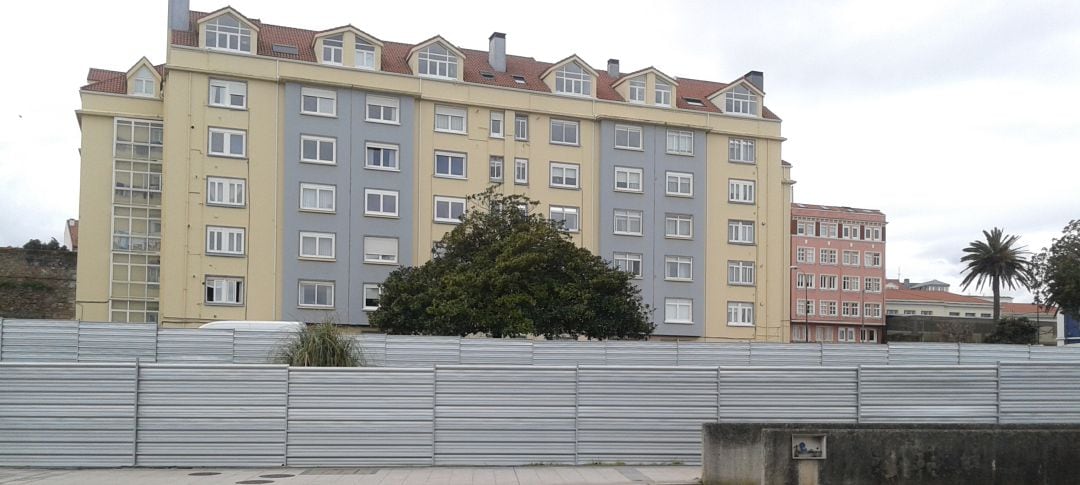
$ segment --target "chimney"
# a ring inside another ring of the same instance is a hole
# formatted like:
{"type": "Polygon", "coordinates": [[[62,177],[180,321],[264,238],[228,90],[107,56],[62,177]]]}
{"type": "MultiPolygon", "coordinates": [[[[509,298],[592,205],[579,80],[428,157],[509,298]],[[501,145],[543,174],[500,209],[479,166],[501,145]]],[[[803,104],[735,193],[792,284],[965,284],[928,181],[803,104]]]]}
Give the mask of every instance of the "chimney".
{"type": "MultiPolygon", "coordinates": [[[[168,0],[168,26],[170,30],[186,31],[190,30],[190,0],[168,0]]],[[[168,37],[171,38],[171,31],[168,37]]]]}
{"type": "Polygon", "coordinates": [[[618,59],[609,59],[607,65],[607,72],[609,76],[616,79],[620,77],[620,68],[618,59]]]}
{"type": "Polygon", "coordinates": [[[495,32],[489,38],[489,63],[494,70],[498,72],[506,72],[506,37],[505,33],[495,32]]]}
{"type": "Polygon", "coordinates": [[[743,77],[745,78],[760,91],[764,92],[763,77],[763,72],[759,71],[750,71],[743,77]]]}

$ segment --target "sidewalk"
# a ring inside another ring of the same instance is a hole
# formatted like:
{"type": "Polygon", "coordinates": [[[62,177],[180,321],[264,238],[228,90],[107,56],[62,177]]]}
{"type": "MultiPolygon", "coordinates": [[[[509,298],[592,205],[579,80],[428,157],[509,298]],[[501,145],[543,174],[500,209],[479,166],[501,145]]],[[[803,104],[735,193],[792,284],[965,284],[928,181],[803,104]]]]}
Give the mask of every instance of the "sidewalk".
{"type": "Polygon", "coordinates": [[[527,466],[523,467],[436,467],[414,468],[309,468],[217,469],[212,468],[176,469],[142,468],[98,469],[0,468],[0,485],[48,484],[73,485],[181,484],[186,485],[262,484],[285,485],[412,485],[429,484],[452,485],[598,485],[695,484],[699,482],[701,468],[697,466],[527,466]]]}

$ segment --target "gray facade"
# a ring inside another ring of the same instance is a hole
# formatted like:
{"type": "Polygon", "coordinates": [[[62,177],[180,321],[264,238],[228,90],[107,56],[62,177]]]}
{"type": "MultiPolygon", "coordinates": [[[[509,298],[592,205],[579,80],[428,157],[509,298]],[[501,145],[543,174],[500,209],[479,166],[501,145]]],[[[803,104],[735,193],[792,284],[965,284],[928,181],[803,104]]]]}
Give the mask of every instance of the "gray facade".
{"type": "Polygon", "coordinates": [[[657,325],[655,335],[695,337],[705,335],[705,293],[706,141],[704,132],[694,131],[692,155],[676,155],[667,153],[667,131],[664,127],[643,124],[639,125],[602,120],[600,140],[599,249],[602,257],[611,261],[616,251],[642,254],[642,277],[635,282],[641,288],[643,301],[651,306],[653,320],[657,325]],[[615,211],[621,209],[643,211],[642,236],[614,234],[615,211]],[[692,323],[665,323],[665,302],[667,298],[687,298],[692,300],[692,323]],[[692,257],[692,281],[670,281],[665,278],[665,260],[667,256],[692,257]],[[642,150],[615,148],[615,124],[640,127],[642,131],[642,150]],[[692,174],[692,195],[688,197],[666,195],[666,179],[668,171],[692,174]],[[642,170],[641,192],[616,191],[616,166],[642,170]],[[665,222],[668,215],[692,216],[692,233],[690,238],[670,238],[665,236],[665,222]]]}
{"type": "Polygon", "coordinates": [[[285,90],[285,148],[283,243],[283,319],[313,322],[323,321],[330,313],[338,323],[368,325],[367,313],[364,309],[364,284],[379,284],[399,265],[412,265],[415,149],[413,145],[414,100],[408,97],[390,96],[399,99],[399,125],[365,121],[367,92],[346,89],[332,89],[288,83],[285,90]],[[332,262],[300,258],[300,233],[306,231],[335,234],[335,253],[332,262]],[[301,184],[307,183],[335,186],[335,209],[332,214],[300,210],[301,184]],[[301,163],[301,138],[305,135],[336,138],[336,164],[301,163]],[[301,92],[304,87],[336,91],[336,117],[301,114],[301,92]],[[333,309],[300,308],[299,281],[334,282],[333,309]],[[365,188],[397,191],[397,217],[374,217],[365,215],[365,188]],[[365,262],[364,236],[397,238],[397,262],[392,264],[365,262]],[[366,169],[366,147],[368,142],[398,146],[398,171],[366,169]]]}

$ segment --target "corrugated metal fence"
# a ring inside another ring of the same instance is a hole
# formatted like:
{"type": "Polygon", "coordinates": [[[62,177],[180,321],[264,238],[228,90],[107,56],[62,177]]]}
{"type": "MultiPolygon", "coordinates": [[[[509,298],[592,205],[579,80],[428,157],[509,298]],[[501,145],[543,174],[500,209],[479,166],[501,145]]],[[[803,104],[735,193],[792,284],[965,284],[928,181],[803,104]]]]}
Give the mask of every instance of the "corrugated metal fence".
{"type": "MultiPolygon", "coordinates": [[[[1080,347],[1047,347],[1016,345],[911,343],[880,345],[858,344],[811,344],[602,341],[535,341],[520,339],[495,339],[361,334],[354,337],[367,366],[404,367],[430,367],[437,364],[472,365],[638,365],[665,366],[799,366],[916,365],[971,365],[992,364],[1002,361],[1080,361],[1080,347]]],[[[2,320],[0,324],[0,361],[82,362],[125,361],[138,360],[142,362],[269,364],[290,334],[279,332],[182,329],[160,329],[153,325],[41,320],[2,320]]]]}
{"type": "Polygon", "coordinates": [[[609,463],[699,463],[701,450],[700,425],[709,422],[1019,423],[1080,423],[1080,368],[1071,362],[1021,362],[979,366],[733,367],[440,365],[426,368],[291,368],[276,365],[0,362],[0,466],[331,466],[572,464],[609,463]]]}

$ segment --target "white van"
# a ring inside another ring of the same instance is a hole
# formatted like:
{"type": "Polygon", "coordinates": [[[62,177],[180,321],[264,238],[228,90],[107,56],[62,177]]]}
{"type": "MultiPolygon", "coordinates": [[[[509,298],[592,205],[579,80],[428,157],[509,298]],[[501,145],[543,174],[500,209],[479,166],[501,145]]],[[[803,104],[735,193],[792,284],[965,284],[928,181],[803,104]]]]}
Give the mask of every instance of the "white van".
{"type": "Polygon", "coordinates": [[[218,329],[250,331],[272,331],[297,332],[304,328],[305,324],[301,322],[273,321],[215,321],[203,325],[198,328],[203,329],[218,329]]]}

